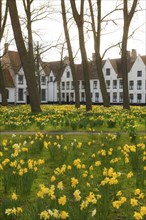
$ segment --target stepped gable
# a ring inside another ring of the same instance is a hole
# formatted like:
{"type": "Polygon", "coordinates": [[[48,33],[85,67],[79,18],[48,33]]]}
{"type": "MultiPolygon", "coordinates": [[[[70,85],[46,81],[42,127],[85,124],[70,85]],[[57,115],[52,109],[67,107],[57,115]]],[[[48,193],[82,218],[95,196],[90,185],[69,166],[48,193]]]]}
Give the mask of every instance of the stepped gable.
{"type": "Polygon", "coordinates": [[[15,87],[14,82],[10,73],[8,69],[5,69],[3,70],[4,80],[6,88],[14,88],[15,87]]]}
{"type": "Polygon", "coordinates": [[[10,60],[10,64],[13,69],[15,73],[18,73],[22,65],[21,62],[20,57],[18,52],[14,51],[8,51],[8,56],[10,60]]]}

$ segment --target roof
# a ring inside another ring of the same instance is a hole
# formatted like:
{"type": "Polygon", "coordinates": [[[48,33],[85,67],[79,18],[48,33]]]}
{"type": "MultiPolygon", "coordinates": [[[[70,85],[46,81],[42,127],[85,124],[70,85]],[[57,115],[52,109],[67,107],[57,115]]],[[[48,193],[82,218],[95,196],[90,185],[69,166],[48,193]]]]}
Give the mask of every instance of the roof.
{"type": "MultiPolygon", "coordinates": [[[[116,58],[118,59],[109,59],[111,64],[113,68],[117,74],[120,79],[122,76],[122,70],[121,66],[122,66],[121,62],[121,58],[116,58]]],[[[127,69],[129,73],[135,61],[133,59],[129,59],[127,63],[127,69]]]]}
{"type": "Polygon", "coordinates": [[[140,56],[145,65],[146,65],[146,55],[142,55],[144,56],[140,56]]]}
{"type": "Polygon", "coordinates": [[[10,73],[8,69],[4,69],[3,72],[4,77],[5,87],[10,88],[14,88],[15,87],[14,82],[10,73]]]}
{"type": "Polygon", "coordinates": [[[14,51],[8,51],[8,55],[10,60],[11,65],[15,73],[19,73],[18,72],[20,69],[22,65],[21,62],[20,57],[18,52],[14,51]]]}
{"type": "Polygon", "coordinates": [[[62,75],[64,71],[65,67],[64,63],[60,61],[53,61],[51,62],[41,62],[41,65],[43,69],[46,74],[46,75],[50,75],[51,72],[51,70],[56,78],[56,80],[60,80],[59,79],[62,75]]]}
{"type": "MultiPolygon", "coordinates": [[[[47,62],[43,62],[40,58],[40,64],[46,75],[50,75],[51,71],[52,71],[56,79],[57,82],[61,77],[67,64],[66,65],[64,61],[57,61],[47,62]]],[[[21,61],[19,55],[20,54],[16,51],[8,51],[8,55],[10,60],[11,65],[15,73],[18,73],[21,67],[21,61]]],[[[109,59],[110,62],[118,77],[122,77],[121,64],[121,58],[117,58],[115,59],[109,59]]],[[[95,61],[92,61],[88,62],[89,67],[89,71],[90,79],[98,79],[98,75],[95,61]]],[[[84,80],[83,68],[82,64],[75,64],[76,72],[77,76],[77,80],[84,80]]],[[[129,72],[135,62],[136,61],[129,57],[128,62],[128,72],[129,72]]],[[[140,56],[146,66],[146,55],[142,56],[140,56]]],[[[104,60],[102,61],[102,65],[103,67],[106,61],[106,60],[104,60]]]]}
{"type": "MultiPolygon", "coordinates": [[[[97,79],[98,78],[96,66],[95,62],[92,61],[88,63],[89,67],[89,71],[90,79],[97,79]]],[[[84,80],[83,67],[83,65],[81,64],[75,64],[77,79],[78,80],[84,80]]]]}

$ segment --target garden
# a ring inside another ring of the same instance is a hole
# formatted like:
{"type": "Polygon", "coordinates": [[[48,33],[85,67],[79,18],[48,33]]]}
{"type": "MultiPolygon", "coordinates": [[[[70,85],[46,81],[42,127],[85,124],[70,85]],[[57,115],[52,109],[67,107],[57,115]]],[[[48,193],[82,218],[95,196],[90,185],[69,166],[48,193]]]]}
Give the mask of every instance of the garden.
{"type": "Polygon", "coordinates": [[[0,220],[45,220],[49,219],[86,220],[133,220],[146,220],[146,107],[132,106],[130,111],[123,110],[121,106],[114,106],[107,108],[100,106],[94,106],[92,111],[86,112],[84,105],[78,110],[72,105],[42,105],[43,113],[35,114],[30,113],[30,107],[26,105],[17,106],[0,107],[0,214],[0,220]]]}

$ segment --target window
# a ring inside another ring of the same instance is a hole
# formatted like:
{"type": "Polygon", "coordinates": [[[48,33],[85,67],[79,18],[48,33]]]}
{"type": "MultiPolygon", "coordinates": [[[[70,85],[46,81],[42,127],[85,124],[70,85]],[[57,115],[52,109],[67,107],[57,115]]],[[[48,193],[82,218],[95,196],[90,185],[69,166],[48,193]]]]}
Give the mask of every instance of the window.
{"type": "MultiPolygon", "coordinates": [[[[46,83],[46,78],[47,77],[43,76],[42,75],[41,80],[42,85],[45,85],[46,83]]],[[[50,78],[51,78],[51,77],[50,76],[50,78]]]]}
{"type": "Polygon", "coordinates": [[[93,93],[90,93],[91,99],[91,101],[93,97],[93,93]]]}
{"type": "Polygon", "coordinates": [[[82,82],[82,89],[86,88],[85,87],[85,84],[83,80],[82,82]]]}
{"type": "Polygon", "coordinates": [[[110,68],[106,68],[106,76],[110,76],[110,68]]]}
{"type": "Polygon", "coordinates": [[[74,82],[72,80],[71,85],[71,90],[75,89],[74,88],[74,82]]]}
{"type": "Polygon", "coordinates": [[[54,77],[50,76],[50,82],[53,82],[53,78],[54,77]]]}
{"type": "Polygon", "coordinates": [[[117,80],[113,80],[113,89],[117,89],[117,80]]]}
{"type": "Polygon", "coordinates": [[[123,80],[120,80],[119,83],[119,88],[122,89],[123,87],[123,80]]]}
{"type": "Polygon", "coordinates": [[[134,88],[134,81],[129,81],[129,90],[133,90],[134,88]]]}
{"type": "Polygon", "coordinates": [[[69,90],[70,88],[70,82],[66,82],[66,89],[69,90]]]}
{"type": "Polygon", "coordinates": [[[110,80],[106,80],[106,83],[107,89],[110,89],[110,80]]]}
{"type": "Polygon", "coordinates": [[[93,81],[93,89],[97,89],[97,81],[93,81]]]}
{"type": "Polygon", "coordinates": [[[84,102],[85,100],[85,93],[83,91],[81,94],[81,101],[84,102]]]}
{"type": "Polygon", "coordinates": [[[119,102],[123,102],[123,92],[120,92],[119,95],[119,102]]]}
{"type": "Polygon", "coordinates": [[[117,102],[117,93],[115,91],[113,94],[113,102],[117,102]]]}
{"type": "Polygon", "coordinates": [[[18,75],[18,84],[23,84],[23,75],[18,75]]]}
{"type": "Polygon", "coordinates": [[[95,102],[99,102],[99,93],[95,93],[95,102]]]}
{"type": "Polygon", "coordinates": [[[143,94],[137,94],[137,102],[140,103],[141,103],[142,95],[143,94]]]}
{"type": "Polygon", "coordinates": [[[131,103],[133,103],[134,95],[133,94],[129,94],[130,102],[131,103]]]}
{"type": "Polygon", "coordinates": [[[137,83],[137,89],[140,90],[142,89],[142,80],[138,80],[137,83]]]}
{"type": "Polygon", "coordinates": [[[70,101],[73,102],[74,100],[74,93],[70,93],[70,101]]]}
{"type": "Polygon", "coordinates": [[[23,90],[24,89],[20,88],[18,90],[18,101],[23,101],[23,90]]]}
{"type": "Polygon", "coordinates": [[[69,93],[66,93],[66,102],[69,103],[69,93]]]}
{"type": "Polygon", "coordinates": [[[141,77],[142,75],[142,71],[137,71],[137,77],[141,77]]]}
{"type": "Polygon", "coordinates": [[[65,82],[62,82],[62,90],[65,90],[65,82]]]}
{"type": "Polygon", "coordinates": [[[110,100],[110,93],[108,91],[107,95],[108,93],[109,102],[110,100]]]}
{"type": "Polygon", "coordinates": [[[71,72],[67,71],[66,76],[68,78],[70,78],[70,73],[71,72]]]}
{"type": "Polygon", "coordinates": [[[65,93],[62,93],[62,101],[65,101],[65,93]]]}
{"type": "Polygon", "coordinates": [[[41,92],[41,97],[42,101],[46,101],[46,89],[42,89],[41,92]]]}

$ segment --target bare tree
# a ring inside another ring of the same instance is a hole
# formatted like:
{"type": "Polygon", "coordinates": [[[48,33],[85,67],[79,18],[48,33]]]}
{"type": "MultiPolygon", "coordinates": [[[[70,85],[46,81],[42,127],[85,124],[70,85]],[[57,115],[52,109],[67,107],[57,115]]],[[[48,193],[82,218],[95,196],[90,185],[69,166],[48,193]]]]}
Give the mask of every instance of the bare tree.
{"type": "Polygon", "coordinates": [[[64,27],[64,29],[66,40],[69,56],[70,65],[72,73],[74,86],[75,94],[75,105],[78,109],[80,106],[79,91],[79,87],[78,83],[77,78],[75,67],[73,54],[71,44],[71,42],[68,29],[67,22],[66,13],[65,4],[64,0],[61,0],[62,15],[64,27]]]}
{"type": "MultiPolygon", "coordinates": [[[[1,40],[2,40],[5,27],[8,13],[8,6],[6,2],[5,8],[3,11],[3,0],[0,0],[0,43],[1,45],[1,40]],[[4,14],[4,16],[2,12],[4,11],[4,14]]],[[[8,104],[7,99],[7,91],[6,89],[4,77],[2,67],[1,60],[1,56],[0,59],[0,89],[2,100],[2,105],[5,106],[8,104]]],[[[7,52],[6,50],[4,53],[7,52]]]]}
{"type": "Polygon", "coordinates": [[[89,111],[92,109],[92,105],[90,89],[90,85],[89,70],[87,56],[85,45],[84,32],[84,5],[85,1],[84,0],[80,1],[80,15],[78,12],[76,2],[75,0],[70,0],[70,2],[74,19],[77,25],[79,37],[79,42],[81,54],[82,60],[83,69],[84,77],[85,86],[86,100],[86,110],[89,111]]]}
{"type": "MultiPolygon", "coordinates": [[[[127,46],[129,30],[130,24],[132,19],[135,12],[136,7],[138,2],[138,0],[133,0],[130,11],[128,5],[129,5],[129,1],[127,0],[123,0],[123,15],[124,19],[123,32],[122,40],[121,55],[121,60],[122,66],[121,64],[122,69],[123,83],[123,108],[126,109],[130,109],[129,100],[128,80],[128,75],[127,62],[127,46]]],[[[131,0],[130,3],[131,5],[131,0]]]]}
{"type": "Polygon", "coordinates": [[[94,42],[95,58],[96,62],[97,72],[99,79],[100,85],[103,101],[104,106],[109,107],[110,105],[110,101],[108,97],[107,88],[106,90],[106,85],[102,69],[102,59],[100,54],[100,50],[101,32],[101,25],[102,21],[101,16],[101,0],[97,0],[96,2],[97,6],[97,13],[98,11],[97,18],[97,27],[96,29],[95,18],[94,11],[93,7],[92,2],[91,0],[88,0],[89,4],[90,11],[91,17],[92,23],[91,21],[92,27],[92,29],[94,42]]]}
{"type": "MultiPolygon", "coordinates": [[[[33,47],[31,43],[29,45],[29,49],[27,53],[27,51],[22,34],[22,32],[19,19],[16,3],[16,0],[10,1],[12,0],[7,0],[8,4],[11,21],[13,30],[14,36],[16,43],[17,48],[22,64],[24,71],[25,76],[27,84],[28,91],[30,99],[31,111],[34,112],[41,112],[39,94],[36,80],[35,71],[35,64],[33,56],[33,47]]],[[[26,2],[29,4],[29,1],[26,2]]],[[[30,41],[31,41],[31,36],[30,37],[30,41]]]]}

